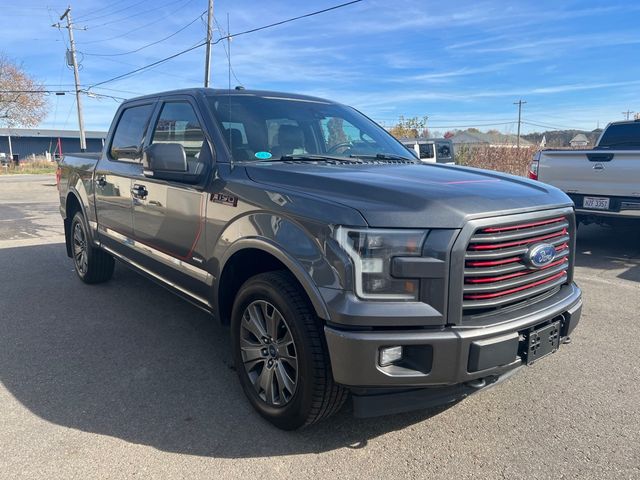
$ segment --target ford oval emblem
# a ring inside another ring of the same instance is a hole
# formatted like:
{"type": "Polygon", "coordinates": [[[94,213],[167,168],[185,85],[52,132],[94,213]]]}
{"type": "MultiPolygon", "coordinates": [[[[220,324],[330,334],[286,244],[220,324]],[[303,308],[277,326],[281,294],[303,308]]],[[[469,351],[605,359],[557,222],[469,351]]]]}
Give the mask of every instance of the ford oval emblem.
{"type": "Polygon", "coordinates": [[[543,243],[532,246],[526,253],[524,257],[526,261],[531,267],[538,268],[542,268],[552,263],[556,255],[556,248],[552,245],[547,243],[543,243]]]}

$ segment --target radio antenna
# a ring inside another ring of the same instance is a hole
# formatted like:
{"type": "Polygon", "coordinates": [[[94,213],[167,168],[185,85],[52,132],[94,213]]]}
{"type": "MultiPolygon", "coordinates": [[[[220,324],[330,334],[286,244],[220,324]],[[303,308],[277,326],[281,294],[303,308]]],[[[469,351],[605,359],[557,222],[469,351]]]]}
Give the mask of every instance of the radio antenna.
{"type": "Polygon", "coordinates": [[[228,130],[229,138],[228,145],[229,143],[229,149],[231,153],[231,160],[233,166],[233,151],[231,125],[231,64],[231,47],[230,49],[231,38],[229,26],[230,23],[229,18],[229,14],[227,11],[227,43],[228,73],[228,116],[229,126],[228,130]]]}

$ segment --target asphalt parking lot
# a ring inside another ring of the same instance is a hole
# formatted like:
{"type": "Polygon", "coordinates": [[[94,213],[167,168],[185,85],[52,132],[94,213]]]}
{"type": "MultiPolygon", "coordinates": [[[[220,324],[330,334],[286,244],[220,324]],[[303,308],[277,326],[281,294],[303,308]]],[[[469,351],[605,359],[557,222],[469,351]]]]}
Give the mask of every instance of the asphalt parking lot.
{"type": "Polygon", "coordinates": [[[199,310],[119,264],[111,283],[90,287],[79,282],[65,253],[53,176],[1,176],[0,183],[0,473],[1,478],[189,478],[582,478],[640,478],[640,318],[640,229],[614,230],[593,226],[579,229],[576,277],[585,294],[583,319],[570,345],[500,385],[448,408],[365,420],[353,419],[348,407],[329,421],[299,432],[280,432],[258,417],[245,400],[231,365],[226,331],[199,310]]]}

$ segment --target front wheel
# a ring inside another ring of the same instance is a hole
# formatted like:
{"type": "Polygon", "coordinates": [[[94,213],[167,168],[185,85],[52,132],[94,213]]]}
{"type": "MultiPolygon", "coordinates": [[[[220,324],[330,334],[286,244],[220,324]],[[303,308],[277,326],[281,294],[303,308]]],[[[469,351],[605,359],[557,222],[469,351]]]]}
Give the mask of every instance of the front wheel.
{"type": "Polygon", "coordinates": [[[84,282],[90,284],[100,283],[108,281],[113,275],[115,264],[114,258],[107,253],[92,246],[90,242],[84,217],[80,211],[73,216],[70,232],[71,247],[75,270],[80,279],[84,282]]]}
{"type": "Polygon", "coordinates": [[[231,327],[232,345],[235,364],[243,389],[252,405],[261,415],[279,428],[290,430],[314,423],[337,412],[347,398],[347,390],[334,383],[321,323],[311,308],[308,300],[293,277],[287,272],[278,271],[261,274],[251,278],[242,286],[234,302],[231,327]]]}

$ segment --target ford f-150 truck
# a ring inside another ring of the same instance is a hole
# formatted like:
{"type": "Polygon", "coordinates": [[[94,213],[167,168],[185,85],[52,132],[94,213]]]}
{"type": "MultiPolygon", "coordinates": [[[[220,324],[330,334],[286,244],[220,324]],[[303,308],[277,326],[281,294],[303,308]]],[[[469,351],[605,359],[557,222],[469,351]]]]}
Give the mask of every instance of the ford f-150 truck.
{"type": "Polygon", "coordinates": [[[574,201],[578,220],[583,223],[599,223],[614,224],[622,220],[640,219],[640,120],[611,123],[605,128],[593,150],[543,150],[535,154],[530,168],[529,177],[560,188],[574,201]]]}
{"type": "Polygon", "coordinates": [[[356,416],[375,416],[451,402],[499,382],[518,369],[556,351],[569,337],[581,317],[581,292],[573,280],[575,221],[572,201],[557,188],[523,178],[470,168],[421,163],[381,127],[353,108],[319,98],[263,91],[194,89],[155,94],[124,102],[117,111],[101,154],[66,155],[59,167],[58,185],[67,249],[79,278],[89,285],[111,279],[115,258],[207,311],[228,326],[237,374],[248,400],[259,413],[282,429],[296,429],[335,413],[350,395],[356,416]]]}

